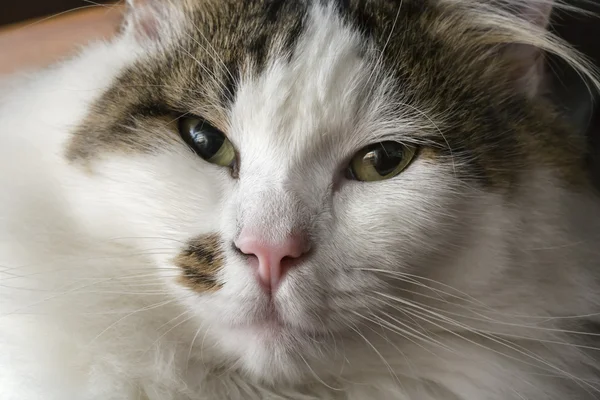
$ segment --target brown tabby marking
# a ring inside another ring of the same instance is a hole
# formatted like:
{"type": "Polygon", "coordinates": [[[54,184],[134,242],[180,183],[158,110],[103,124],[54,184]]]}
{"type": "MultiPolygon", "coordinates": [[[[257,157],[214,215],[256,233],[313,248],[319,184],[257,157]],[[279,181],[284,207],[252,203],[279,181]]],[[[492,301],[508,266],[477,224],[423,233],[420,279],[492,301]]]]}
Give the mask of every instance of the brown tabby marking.
{"type": "Polygon", "coordinates": [[[189,245],[175,260],[175,265],[182,269],[183,275],[179,278],[179,282],[197,292],[212,292],[217,290],[222,286],[217,281],[216,275],[220,271],[224,264],[224,259],[222,251],[222,243],[218,234],[209,234],[197,238],[191,241],[189,245]]]}
{"type": "Polygon", "coordinates": [[[89,163],[105,152],[131,153],[164,151],[164,147],[177,143],[176,130],[160,127],[157,121],[189,114],[201,115],[224,132],[228,132],[230,108],[235,99],[240,77],[248,74],[258,76],[271,59],[292,56],[305,30],[310,9],[316,4],[334,5],[349,27],[359,30],[364,38],[365,58],[381,60],[380,68],[392,75],[397,83],[395,102],[410,102],[411,108],[430,111],[434,121],[416,115],[416,125],[431,123],[437,127],[430,132],[414,132],[416,139],[422,141],[424,136],[441,157],[427,160],[454,164],[456,177],[494,191],[509,194],[520,188],[524,174],[541,166],[557,171],[566,183],[580,185],[584,175],[585,140],[566,123],[551,103],[542,98],[529,99],[515,87],[515,77],[521,66],[515,65],[494,40],[503,38],[502,34],[483,33],[452,1],[424,0],[323,0],[316,2],[305,0],[221,0],[185,2],[189,19],[188,30],[178,44],[151,58],[142,60],[123,72],[114,84],[95,105],[86,119],[74,133],[66,154],[72,162],[89,163]]]}

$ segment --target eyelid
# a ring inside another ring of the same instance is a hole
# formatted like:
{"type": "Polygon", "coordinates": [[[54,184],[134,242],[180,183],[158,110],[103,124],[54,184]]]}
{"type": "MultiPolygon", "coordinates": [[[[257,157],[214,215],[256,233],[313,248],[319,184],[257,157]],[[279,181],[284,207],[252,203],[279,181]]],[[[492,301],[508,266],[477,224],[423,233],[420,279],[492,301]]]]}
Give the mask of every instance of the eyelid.
{"type": "Polygon", "coordinates": [[[177,118],[177,122],[178,121],[184,118],[195,119],[201,121],[205,121],[213,128],[217,130],[225,136],[229,140],[233,143],[228,133],[227,129],[225,129],[213,120],[191,112],[187,112],[183,113],[180,112],[177,118]]]}

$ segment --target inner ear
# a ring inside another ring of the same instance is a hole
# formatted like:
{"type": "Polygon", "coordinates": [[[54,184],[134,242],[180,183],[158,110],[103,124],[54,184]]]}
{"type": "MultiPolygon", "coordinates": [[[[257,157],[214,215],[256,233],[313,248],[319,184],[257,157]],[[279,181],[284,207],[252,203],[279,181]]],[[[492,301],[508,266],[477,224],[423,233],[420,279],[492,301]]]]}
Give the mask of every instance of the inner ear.
{"type": "MultiPolygon", "coordinates": [[[[511,43],[503,47],[503,55],[509,67],[510,78],[515,84],[518,89],[531,97],[538,95],[543,85],[545,76],[545,55],[544,51],[532,44],[511,43]]],[[[554,0],[526,0],[515,2],[516,6],[511,4],[514,2],[506,0],[511,6],[511,12],[519,19],[530,25],[532,29],[539,29],[540,32],[547,31],[550,24],[553,8],[554,0]]]]}
{"type": "Polygon", "coordinates": [[[508,44],[504,50],[504,56],[509,68],[508,73],[510,74],[509,79],[513,82],[517,89],[530,97],[535,97],[540,93],[544,85],[546,74],[546,60],[544,51],[532,45],[524,44],[508,44]]]}
{"type": "Polygon", "coordinates": [[[522,2],[517,2],[518,5],[516,10],[517,16],[543,29],[547,29],[548,28],[554,7],[554,0],[522,0],[522,2]]]}
{"type": "Polygon", "coordinates": [[[176,21],[168,21],[174,17],[172,0],[126,0],[126,14],[124,30],[128,33],[132,33],[138,41],[144,42],[148,41],[155,42],[159,42],[169,35],[169,30],[170,23],[175,23],[176,21]]]}

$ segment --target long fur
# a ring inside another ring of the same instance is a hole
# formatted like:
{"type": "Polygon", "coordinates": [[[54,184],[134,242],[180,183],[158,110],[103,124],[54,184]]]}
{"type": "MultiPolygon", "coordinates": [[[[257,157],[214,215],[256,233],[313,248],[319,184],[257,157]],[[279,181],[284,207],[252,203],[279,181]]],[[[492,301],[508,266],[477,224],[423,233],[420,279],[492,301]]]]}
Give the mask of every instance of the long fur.
{"type": "Polygon", "coordinates": [[[0,392],[1,400],[397,399],[405,400],[542,399],[595,399],[600,392],[598,346],[600,203],[580,164],[584,149],[540,93],[523,88],[512,60],[532,68],[538,57],[513,45],[557,54],[588,79],[591,87],[600,87],[596,73],[582,56],[545,30],[552,1],[379,1],[369,10],[355,1],[174,1],[133,3],[123,34],[109,43],[92,43],[76,57],[26,78],[1,94],[0,109],[0,392]],[[248,264],[230,246],[242,226],[251,226],[276,240],[299,226],[309,231],[315,247],[309,258],[288,273],[275,297],[284,328],[260,327],[268,301],[248,264]],[[225,131],[240,153],[239,178],[200,159],[178,138],[173,117],[160,102],[182,114],[201,114],[225,131]],[[409,168],[395,179],[375,183],[347,181],[340,171],[361,147],[387,139],[420,146],[422,151],[409,168]],[[218,235],[225,244],[218,291],[202,293],[181,284],[182,272],[173,261],[203,235],[218,235]],[[247,10],[273,10],[283,3],[271,26],[247,10]],[[265,33],[264,50],[250,39],[265,33]],[[252,52],[238,44],[248,39],[252,52]]]}

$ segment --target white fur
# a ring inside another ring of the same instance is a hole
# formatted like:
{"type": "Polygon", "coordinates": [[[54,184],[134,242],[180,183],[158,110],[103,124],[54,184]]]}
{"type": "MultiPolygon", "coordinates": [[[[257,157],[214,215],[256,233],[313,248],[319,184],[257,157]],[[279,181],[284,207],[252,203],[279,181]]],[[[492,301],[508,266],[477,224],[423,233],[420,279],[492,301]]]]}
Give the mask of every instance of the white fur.
{"type": "Polygon", "coordinates": [[[244,76],[231,115],[230,138],[243,155],[239,183],[217,167],[205,163],[178,143],[155,155],[102,155],[85,170],[65,162],[64,151],[71,131],[121,70],[145,53],[127,34],[111,43],[96,43],[72,60],[32,77],[28,82],[5,94],[0,104],[0,277],[0,396],[1,400],[338,399],[464,400],[481,399],[563,399],[595,392],[597,378],[589,373],[586,353],[554,328],[552,318],[592,314],[598,310],[598,289],[593,265],[597,264],[599,206],[584,194],[570,193],[550,169],[531,170],[511,201],[466,185],[455,179],[453,165],[418,159],[400,178],[374,184],[345,181],[340,174],[344,161],[365,145],[387,138],[404,141],[432,121],[415,117],[414,109],[392,114],[385,97],[386,77],[371,78],[374,67],[357,56],[359,39],[331,10],[314,6],[307,31],[290,64],[275,59],[261,76],[244,76]],[[220,278],[224,285],[217,293],[198,295],[175,283],[179,272],[171,261],[190,238],[215,231],[232,243],[241,226],[250,226],[278,239],[298,225],[309,227],[318,247],[310,259],[287,275],[275,297],[288,327],[280,331],[249,327],[264,314],[266,300],[249,267],[228,249],[220,278]]]}

